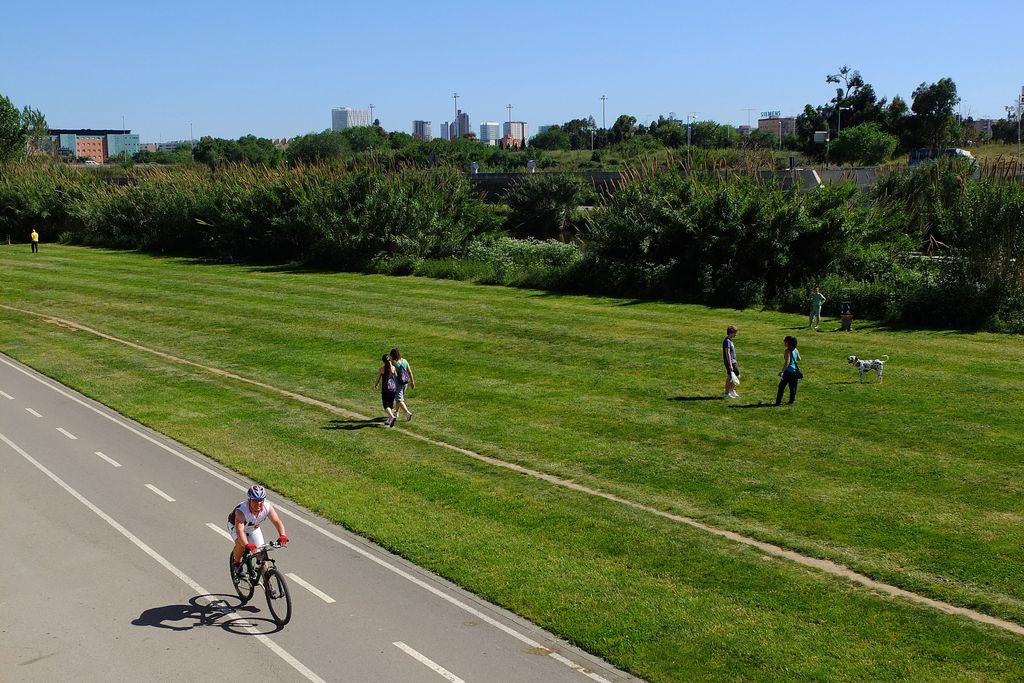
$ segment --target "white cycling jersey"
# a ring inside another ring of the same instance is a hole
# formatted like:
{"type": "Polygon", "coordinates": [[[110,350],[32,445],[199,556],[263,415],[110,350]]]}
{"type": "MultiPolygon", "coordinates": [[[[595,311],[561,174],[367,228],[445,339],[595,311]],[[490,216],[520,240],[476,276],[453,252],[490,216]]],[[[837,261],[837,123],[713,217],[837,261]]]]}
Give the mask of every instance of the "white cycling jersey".
{"type": "Polygon", "coordinates": [[[254,515],[250,512],[247,500],[243,500],[228,515],[227,525],[233,540],[236,536],[235,521],[235,511],[240,511],[243,515],[245,522],[244,530],[247,536],[255,545],[262,545],[262,533],[259,528],[260,524],[267,518],[271,509],[271,504],[265,501],[262,509],[259,514],[254,515]],[[252,539],[253,532],[259,533],[259,539],[252,539]]]}

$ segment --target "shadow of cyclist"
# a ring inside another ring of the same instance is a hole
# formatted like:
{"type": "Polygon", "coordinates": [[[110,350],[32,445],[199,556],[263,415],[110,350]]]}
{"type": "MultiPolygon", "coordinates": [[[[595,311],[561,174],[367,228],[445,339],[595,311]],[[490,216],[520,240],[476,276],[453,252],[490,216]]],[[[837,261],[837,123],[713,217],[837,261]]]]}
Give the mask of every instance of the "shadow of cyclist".
{"type": "Polygon", "coordinates": [[[229,627],[230,621],[223,620],[224,616],[242,612],[258,612],[257,608],[251,605],[229,606],[226,599],[234,596],[222,595],[203,595],[191,598],[188,605],[176,604],[150,608],[144,611],[130,623],[134,625],[168,629],[175,631],[186,631],[197,627],[218,626],[237,633],[235,628],[229,627]],[[201,599],[206,604],[200,604],[201,599]]]}

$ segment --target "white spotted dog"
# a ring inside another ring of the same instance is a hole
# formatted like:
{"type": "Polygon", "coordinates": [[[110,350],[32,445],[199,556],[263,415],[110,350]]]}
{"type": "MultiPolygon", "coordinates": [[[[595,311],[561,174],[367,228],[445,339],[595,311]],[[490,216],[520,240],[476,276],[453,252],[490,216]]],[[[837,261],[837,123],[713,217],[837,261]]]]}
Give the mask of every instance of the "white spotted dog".
{"type": "Polygon", "coordinates": [[[879,383],[881,383],[883,373],[884,365],[889,359],[888,355],[883,355],[882,359],[867,360],[863,360],[854,355],[848,357],[848,363],[855,365],[859,372],[860,381],[862,382],[866,372],[875,371],[879,383]]]}

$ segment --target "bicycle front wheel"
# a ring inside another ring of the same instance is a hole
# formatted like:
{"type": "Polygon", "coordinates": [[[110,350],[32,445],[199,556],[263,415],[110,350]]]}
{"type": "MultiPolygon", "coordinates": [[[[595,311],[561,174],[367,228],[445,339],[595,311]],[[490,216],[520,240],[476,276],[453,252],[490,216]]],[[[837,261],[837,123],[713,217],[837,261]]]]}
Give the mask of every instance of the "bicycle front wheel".
{"type": "Polygon", "coordinates": [[[241,601],[242,605],[246,604],[252,597],[256,588],[249,579],[247,568],[243,565],[243,569],[240,575],[235,573],[235,568],[233,562],[233,555],[229,555],[229,571],[233,585],[241,601]]]}
{"type": "Polygon", "coordinates": [[[290,621],[292,610],[291,598],[284,578],[276,568],[266,570],[264,577],[264,587],[269,608],[275,622],[280,628],[290,621]]]}

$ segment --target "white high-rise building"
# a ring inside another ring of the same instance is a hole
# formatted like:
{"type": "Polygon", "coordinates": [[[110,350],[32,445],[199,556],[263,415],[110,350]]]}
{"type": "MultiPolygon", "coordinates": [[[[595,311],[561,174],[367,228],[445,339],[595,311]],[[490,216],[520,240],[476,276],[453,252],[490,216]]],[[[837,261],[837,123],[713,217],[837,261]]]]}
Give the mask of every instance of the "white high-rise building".
{"type": "Polygon", "coordinates": [[[503,137],[508,136],[515,140],[524,141],[528,138],[528,126],[526,122],[520,121],[511,121],[503,123],[503,137]]]}
{"type": "Polygon", "coordinates": [[[497,122],[489,121],[485,121],[480,124],[480,128],[479,141],[484,144],[492,146],[497,145],[500,139],[499,125],[497,122]]]}
{"type": "Polygon", "coordinates": [[[369,110],[357,109],[346,107],[342,107],[332,109],[332,131],[339,131],[344,129],[371,125],[369,110]]]}
{"type": "Polygon", "coordinates": [[[432,139],[432,121],[413,120],[413,137],[418,140],[429,141],[432,139]]]}

